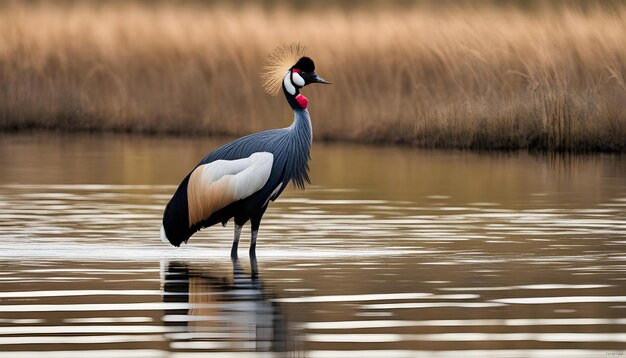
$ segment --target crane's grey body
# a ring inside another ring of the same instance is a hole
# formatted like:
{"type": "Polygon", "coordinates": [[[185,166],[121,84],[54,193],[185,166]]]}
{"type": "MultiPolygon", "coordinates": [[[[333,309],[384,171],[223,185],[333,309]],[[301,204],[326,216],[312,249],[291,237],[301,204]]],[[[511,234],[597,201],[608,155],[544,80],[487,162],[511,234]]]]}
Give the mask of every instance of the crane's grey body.
{"type": "MultiPolygon", "coordinates": [[[[248,157],[254,153],[263,152],[273,153],[274,161],[270,177],[266,185],[262,190],[269,189],[274,190],[279,183],[283,184],[283,190],[290,180],[300,188],[304,188],[305,182],[309,182],[308,171],[308,162],[310,158],[310,149],[312,141],[312,127],[309,113],[307,109],[296,109],[294,113],[294,120],[291,126],[285,128],[269,130],[249,135],[238,139],[224,145],[202,159],[198,165],[205,164],[218,160],[234,160],[248,157]]],[[[270,199],[275,200],[277,196],[270,199]]]]}
{"type": "Polygon", "coordinates": [[[221,223],[225,225],[229,220],[234,218],[235,232],[231,256],[236,257],[241,229],[246,222],[251,221],[251,237],[250,254],[254,255],[260,221],[270,201],[276,200],[290,182],[300,188],[304,188],[305,183],[309,183],[308,168],[312,138],[312,123],[307,109],[308,101],[298,90],[309,83],[328,83],[315,74],[313,62],[304,56],[285,75],[283,90],[287,101],[294,111],[294,120],[292,125],[286,128],[269,130],[243,137],[226,144],[210,153],[198,163],[194,169],[185,177],[165,209],[162,230],[162,239],[176,246],[186,241],[199,229],[221,223]]]}

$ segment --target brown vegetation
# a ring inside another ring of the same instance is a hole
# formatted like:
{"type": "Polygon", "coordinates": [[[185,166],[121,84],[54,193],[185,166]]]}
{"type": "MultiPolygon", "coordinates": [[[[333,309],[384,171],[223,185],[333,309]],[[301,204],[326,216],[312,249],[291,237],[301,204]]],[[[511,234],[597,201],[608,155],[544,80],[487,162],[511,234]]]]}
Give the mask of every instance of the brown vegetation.
{"type": "Polygon", "coordinates": [[[123,2],[106,5],[13,4],[0,8],[0,130],[43,128],[75,130],[107,130],[156,133],[207,134],[241,134],[290,124],[292,118],[283,98],[266,96],[260,85],[259,74],[266,54],[281,43],[300,42],[307,45],[309,54],[316,62],[319,74],[333,82],[333,86],[307,88],[316,139],[404,143],[430,147],[494,149],[603,150],[626,151],[626,8],[577,10],[568,8],[520,10],[490,7],[431,9],[423,8],[374,10],[273,9],[217,7],[127,4],[123,2]]]}

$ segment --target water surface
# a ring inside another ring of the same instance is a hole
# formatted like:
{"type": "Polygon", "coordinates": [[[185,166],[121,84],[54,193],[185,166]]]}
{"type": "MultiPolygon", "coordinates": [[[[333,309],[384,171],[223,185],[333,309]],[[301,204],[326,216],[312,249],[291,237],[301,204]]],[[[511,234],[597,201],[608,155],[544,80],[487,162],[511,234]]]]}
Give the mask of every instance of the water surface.
{"type": "Polygon", "coordinates": [[[247,258],[248,228],[244,229],[239,262],[228,259],[233,226],[208,228],[193,237],[187,246],[175,249],[158,240],[161,211],[182,177],[209,151],[228,139],[149,138],[103,135],[29,134],[0,136],[0,240],[0,350],[2,356],[151,357],[183,356],[196,352],[225,352],[225,356],[354,357],[601,357],[624,354],[626,346],[626,162],[621,156],[546,157],[523,154],[486,154],[428,151],[397,147],[314,144],[311,166],[312,185],[304,192],[289,188],[268,210],[262,223],[256,261],[247,258]]]}

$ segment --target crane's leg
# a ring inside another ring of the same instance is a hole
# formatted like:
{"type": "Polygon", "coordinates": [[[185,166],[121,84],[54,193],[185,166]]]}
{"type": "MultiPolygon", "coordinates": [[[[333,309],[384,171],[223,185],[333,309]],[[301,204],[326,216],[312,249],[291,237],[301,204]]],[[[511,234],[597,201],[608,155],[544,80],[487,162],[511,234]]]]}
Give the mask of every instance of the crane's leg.
{"type": "Polygon", "coordinates": [[[238,247],[240,236],[242,230],[242,226],[235,223],[234,236],[234,238],[231,250],[231,258],[236,259],[238,255],[237,254],[238,247]]]}
{"type": "Polygon", "coordinates": [[[256,257],[256,242],[258,234],[258,225],[256,229],[252,229],[251,236],[251,241],[250,245],[249,254],[251,257],[256,257]]]}
{"type": "Polygon", "coordinates": [[[261,211],[254,215],[251,219],[251,241],[250,246],[249,253],[251,257],[256,257],[256,245],[261,219],[267,207],[266,205],[261,211]]]}

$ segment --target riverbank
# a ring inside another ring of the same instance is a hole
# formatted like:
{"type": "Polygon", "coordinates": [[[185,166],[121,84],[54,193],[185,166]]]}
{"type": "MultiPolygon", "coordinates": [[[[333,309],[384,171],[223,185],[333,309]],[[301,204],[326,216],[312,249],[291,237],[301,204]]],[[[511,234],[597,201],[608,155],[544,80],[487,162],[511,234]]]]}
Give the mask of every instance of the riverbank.
{"type": "Polygon", "coordinates": [[[238,135],[288,125],[292,117],[283,99],[264,94],[258,77],[266,54],[280,43],[300,42],[306,45],[320,75],[333,82],[333,86],[307,88],[316,139],[371,143],[401,143],[430,148],[563,150],[568,151],[626,151],[626,7],[617,5],[610,9],[539,8],[533,11],[494,7],[435,9],[424,8],[341,11],[337,9],[280,9],[204,7],[191,4],[150,6],[115,2],[105,5],[14,4],[0,8],[0,131],[40,129],[192,135],[238,135]]]}

